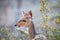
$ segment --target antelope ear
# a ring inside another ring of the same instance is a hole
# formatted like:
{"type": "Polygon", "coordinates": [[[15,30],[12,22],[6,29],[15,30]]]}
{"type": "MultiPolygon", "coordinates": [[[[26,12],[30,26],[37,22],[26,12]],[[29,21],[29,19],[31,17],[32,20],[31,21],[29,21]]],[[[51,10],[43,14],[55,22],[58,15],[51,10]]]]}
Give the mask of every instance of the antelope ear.
{"type": "Polygon", "coordinates": [[[30,9],[29,13],[32,18],[32,11],[30,9]]]}
{"type": "Polygon", "coordinates": [[[24,10],[22,14],[24,17],[25,13],[24,10]]]}

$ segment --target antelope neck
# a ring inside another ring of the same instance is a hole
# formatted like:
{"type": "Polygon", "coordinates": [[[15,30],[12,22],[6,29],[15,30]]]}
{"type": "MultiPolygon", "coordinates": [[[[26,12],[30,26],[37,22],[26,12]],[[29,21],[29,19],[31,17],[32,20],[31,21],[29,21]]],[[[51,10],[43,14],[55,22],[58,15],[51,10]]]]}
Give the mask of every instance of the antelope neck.
{"type": "Polygon", "coordinates": [[[31,40],[32,39],[34,38],[36,34],[33,22],[31,20],[31,22],[28,28],[28,32],[31,40]]]}

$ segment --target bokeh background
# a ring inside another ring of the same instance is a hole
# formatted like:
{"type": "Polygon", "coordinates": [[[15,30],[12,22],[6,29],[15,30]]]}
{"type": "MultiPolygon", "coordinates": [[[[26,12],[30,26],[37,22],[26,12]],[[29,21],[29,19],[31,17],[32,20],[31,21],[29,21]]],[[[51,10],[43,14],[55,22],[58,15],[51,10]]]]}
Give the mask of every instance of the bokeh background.
{"type": "MultiPolygon", "coordinates": [[[[60,40],[59,38],[60,38],[60,36],[57,36],[60,35],[60,0],[43,0],[43,2],[42,2],[42,0],[0,0],[0,40],[29,40],[29,36],[23,31],[20,30],[18,31],[18,30],[16,30],[15,26],[14,26],[20,19],[22,17],[22,11],[28,12],[30,10],[32,11],[32,14],[33,14],[33,22],[34,22],[35,29],[37,33],[40,33],[48,36],[47,38],[50,40],[60,40]],[[45,26],[45,23],[47,23],[48,27],[45,26]],[[44,7],[43,7],[43,3],[44,3],[44,7]],[[46,8],[43,10],[44,7],[46,8]],[[41,8],[41,5],[43,8],[41,8]],[[55,30],[55,31],[52,31],[52,30],[55,30]],[[56,33],[55,35],[54,33],[56,33]],[[44,11],[44,10],[46,10],[44,11]],[[48,28],[46,29],[46,28],[48,28]],[[53,32],[55,32],[53,33],[53,32]],[[57,34],[59,34],[57,35],[57,34]],[[42,12],[43,11],[43,12],[42,12]],[[47,16],[46,15],[47,15],[47,16]],[[48,17],[48,18],[47,18],[48,17]],[[47,19],[47,20],[46,19],[47,19]],[[46,21],[45,21],[46,20],[46,21]],[[57,29],[56,29],[57,28],[57,29]],[[59,28],[59,29],[58,28],[59,28]],[[54,34],[54,35],[53,35],[54,34]],[[53,35],[53,36],[52,35],[53,35]],[[52,37],[52,38],[51,38],[52,37]]],[[[25,30],[26,31],[25,27],[23,30],[25,30]]]]}

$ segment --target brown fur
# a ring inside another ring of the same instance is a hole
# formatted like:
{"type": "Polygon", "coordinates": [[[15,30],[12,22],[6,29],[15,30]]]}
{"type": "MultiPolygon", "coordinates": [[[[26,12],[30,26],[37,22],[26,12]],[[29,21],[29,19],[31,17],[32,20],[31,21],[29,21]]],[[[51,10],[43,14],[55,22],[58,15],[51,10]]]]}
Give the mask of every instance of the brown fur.
{"type": "Polygon", "coordinates": [[[23,10],[24,17],[15,25],[19,27],[24,26],[28,26],[28,30],[30,39],[33,39],[34,38],[36,33],[35,30],[34,25],[32,19],[32,13],[30,9],[29,14],[26,14],[23,10]],[[31,20],[30,21],[30,19],[31,19],[31,20]]]}
{"type": "Polygon", "coordinates": [[[31,20],[31,24],[29,26],[28,30],[30,38],[31,39],[33,39],[34,38],[36,33],[35,30],[33,22],[31,20]]]}

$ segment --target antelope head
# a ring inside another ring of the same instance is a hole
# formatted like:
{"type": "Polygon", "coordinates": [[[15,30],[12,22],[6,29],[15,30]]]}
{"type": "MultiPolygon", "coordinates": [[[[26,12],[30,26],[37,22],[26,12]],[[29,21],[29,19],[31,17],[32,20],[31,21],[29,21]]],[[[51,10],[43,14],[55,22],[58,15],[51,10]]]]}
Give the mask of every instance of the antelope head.
{"type": "Polygon", "coordinates": [[[24,27],[24,26],[28,27],[31,22],[32,17],[32,13],[31,10],[27,13],[26,14],[23,10],[23,17],[22,15],[21,20],[16,23],[15,26],[20,27],[24,27]]]}

